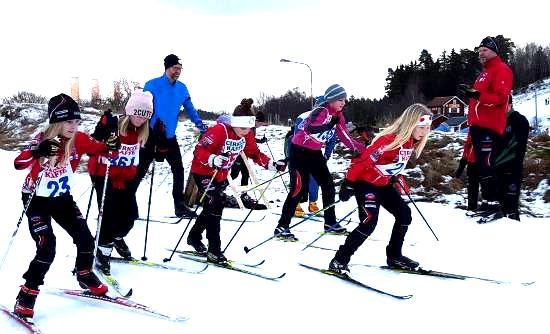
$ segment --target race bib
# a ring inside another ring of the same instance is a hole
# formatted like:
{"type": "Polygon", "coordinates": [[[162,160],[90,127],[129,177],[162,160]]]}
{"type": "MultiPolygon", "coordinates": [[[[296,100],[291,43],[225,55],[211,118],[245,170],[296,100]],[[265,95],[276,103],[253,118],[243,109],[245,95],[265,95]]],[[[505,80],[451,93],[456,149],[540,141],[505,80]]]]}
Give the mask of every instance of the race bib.
{"type": "Polygon", "coordinates": [[[71,167],[69,163],[64,166],[53,167],[47,167],[43,170],[41,179],[36,192],[36,196],[45,197],[57,197],[70,192],[73,181],[73,172],[71,167]]]}
{"type": "Polygon", "coordinates": [[[112,167],[113,166],[125,167],[134,166],[139,166],[139,153],[140,145],[137,143],[133,145],[122,144],[118,152],[119,153],[117,157],[111,159],[106,157],[102,157],[103,164],[107,164],[107,160],[109,160],[112,167]]]}
{"type": "Polygon", "coordinates": [[[244,149],[246,142],[245,138],[241,138],[237,140],[230,139],[226,139],[224,146],[223,152],[227,156],[228,160],[225,164],[226,168],[223,169],[230,169],[239,155],[244,149]]]}
{"type": "Polygon", "coordinates": [[[376,165],[376,168],[384,175],[389,176],[396,175],[402,172],[405,168],[413,152],[413,149],[406,149],[400,148],[398,156],[398,161],[395,163],[380,165],[376,165]]]}

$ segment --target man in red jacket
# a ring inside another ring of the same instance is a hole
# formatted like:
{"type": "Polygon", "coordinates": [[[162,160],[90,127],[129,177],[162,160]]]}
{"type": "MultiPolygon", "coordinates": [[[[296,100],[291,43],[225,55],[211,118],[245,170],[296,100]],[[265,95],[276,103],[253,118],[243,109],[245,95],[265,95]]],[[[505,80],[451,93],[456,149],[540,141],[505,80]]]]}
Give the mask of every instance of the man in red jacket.
{"type": "Polygon", "coordinates": [[[497,201],[497,181],[492,159],[492,153],[497,142],[503,134],[506,126],[506,115],[508,108],[508,97],[511,91],[513,79],[512,71],[501,59],[498,55],[498,48],[494,39],[488,36],[482,40],[478,48],[479,59],[484,68],[477,78],[472,87],[462,84],[459,88],[469,100],[468,122],[479,175],[482,195],[485,200],[492,201],[497,201]]]}

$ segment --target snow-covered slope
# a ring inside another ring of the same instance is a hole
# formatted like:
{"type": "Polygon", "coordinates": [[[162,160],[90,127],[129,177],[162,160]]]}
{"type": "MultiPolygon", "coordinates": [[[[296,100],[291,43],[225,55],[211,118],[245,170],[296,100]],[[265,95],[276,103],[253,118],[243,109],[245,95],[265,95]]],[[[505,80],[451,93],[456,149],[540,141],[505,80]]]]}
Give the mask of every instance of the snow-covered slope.
{"type": "Polygon", "coordinates": [[[547,131],[550,127],[550,78],[549,78],[542,81],[542,83],[534,84],[529,86],[525,93],[514,95],[514,108],[525,116],[528,120],[531,126],[535,127],[535,113],[538,117],[538,126],[543,131],[547,131]]]}
{"type": "MultiPolygon", "coordinates": [[[[113,264],[112,272],[122,283],[135,289],[132,299],[166,312],[190,317],[186,323],[173,323],[108,305],[57,296],[44,292],[49,287],[79,288],[70,272],[74,266],[75,248],[67,234],[53,223],[57,239],[57,254],[36,305],[35,321],[44,333],[201,333],[347,333],[351,332],[394,333],[547,333],[547,311],[550,305],[550,276],[545,265],[550,251],[547,240],[550,230],[549,219],[523,217],[521,223],[505,219],[491,224],[479,225],[464,216],[464,212],[446,204],[416,203],[441,240],[436,242],[420,216],[412,206],[413,222],[406,239],[405,254],[420,261],[425,268],[510,281],[500,285],[474,280],[453,280],[394,273],[361,266],[352,266],[352,274],[363,281],[389,291],[415,295],[412,299],[402,301],[391,299],[301,267],[300,262],[326,267],[334,252],[317,249],[300,250],[322,231],[322,223],[310,221],[295,228],[294,232],[303,243],[269,242],[246,255],[242,246],[253,246],[272,235],[286,194],[281,180],[275,180],[267,191],[273,210],[254,212],[225,253],[230,258],[253,262],[259,259],[267,259],[261,270],[267,273],[288,273],[279,281],[273,282],[211,266],[202,274],[191,274],[117,264],[113,264]],[[533,285],[523,286],[519,282],[536,281],[533,285]]],[[[25,172],[13,170],[12,161],[17,152],[0,151],[2,182],[2,223],[0,227],[0,256],[4,252],[22,210],[19,191],[25,172]]],[[[29,235],[27,223],[23,221],[0,274],[0,304],[12,307],[23,274],[34,253],[34,245],[29,235]]],[[[383,265],[385,260],[384,248],[391,232],[392,217],[383,209],[377,229],[352,259],[352,263],[383,265]]],[[[175,225],[150,222],[147,249],[148,260],[159,262],[170,254],[166,249],[174,246],[188,221],[175,225]]],[[[173,215],[171,191],[172,180],[167,162],[157,164],[151,212],[155,219],[173,215]]],[[[143,256],[145,223],[138,220],[126,240],[135,257],[143,256]]],[[[265,132],[275,157],[282,157],[282,140],[287,128],[272,126],[258,131],[260,136],[265,132]]],[[[88,175],[78,174],[73,196],[82,211],[86,210],[90,189],[88,175]]],[[[26,333],[14,321],[0,313],[0,333],[26,333]]],[[[141,216],[146,216],[149,179],[145,179],[137,193],[141,216]]],[[[184,122],[177,130],[183,148],[194,139],[190,122],[184,122]]],[[[222,221],[222,246],[226,245],[240,222],[222,221]]],[[[315,244],[336,249],[345,239],[340,236],[324,236],[315,244]]],[[[176,255],[169,265],[196,269],[197,263],[182,259],[176,255]]],[[[342,217],[356,205],[353,199],[336,207],[337,216],[342,217]]],[[[344,172],[347,166],[343,160],[331,159],[330,170],[344,172]]],[[[224,211],[224,218],[242,218],[247,214],[234,209],[224,211]]],[[[192,157],[192,146],[182,153],[187,172],[192,157]]],[[[267,180],[274,173],[255,167],[260,180],[267,180]]],[[[354,214],[348,229],[355,228],[358,217],[354,214]]],[[[96,217],[97,210],[94,199],[90,217],[96,217]]],[[[89,219],[90,230],[95,231],[96,219],[89,219]]],[[[266,144],[260,144],[260,149],[269,154],[266,144]]],[[[179,249],[189,249],[184,240],[179,249]]]]}

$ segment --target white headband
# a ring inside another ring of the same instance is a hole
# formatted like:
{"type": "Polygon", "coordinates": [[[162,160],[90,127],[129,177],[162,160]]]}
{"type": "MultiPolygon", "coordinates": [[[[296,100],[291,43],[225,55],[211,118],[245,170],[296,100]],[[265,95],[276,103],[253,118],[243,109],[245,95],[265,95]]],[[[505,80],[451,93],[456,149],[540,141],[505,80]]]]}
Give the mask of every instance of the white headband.
{"type": "Polygon", "coordinates": [[[245,128],[254,128],[255,126],[255,117],[253,116],[231,116],[231,119],[230,124],[232,127],[245,128]]]}
{"type": "Polygon", "coordinates": [[[432,122],[432,118],[431,115],[422,115],[419,119],[417,126],[430,126],[432,122]]]}

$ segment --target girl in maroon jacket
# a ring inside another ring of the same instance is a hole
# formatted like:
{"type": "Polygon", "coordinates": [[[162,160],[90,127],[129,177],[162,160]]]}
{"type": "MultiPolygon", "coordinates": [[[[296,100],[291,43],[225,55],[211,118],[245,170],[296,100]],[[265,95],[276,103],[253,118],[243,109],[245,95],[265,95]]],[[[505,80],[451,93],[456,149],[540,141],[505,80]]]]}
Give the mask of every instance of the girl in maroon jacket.
{"type": "Polygon", "coordinates": [[[284,171],[287,165],[283,160],[273,161],[260,151],[256,144],[254,134],[251,130],[255,125],[255,116],[231,116],[230,124],[218,123],[206,131],[195,148],[191,169],[191,174],[199,189],[199,194],[207,193],[202,203],[203,209],[189,233],[187,241],[198,253],[207,253],[207,260],[219,264],[226,264],[227,260],[221,251],[220,228],[220,222],[224,206],[223,201],[223,193],[228,184],[227,176],[233,164],[242,151],[257,164],[267,169],[275,171],[284,171]],[[208,242],[208,250],[201,240],[202,233],[205,229],[208,242]]]}
{"type": "Polygon", "coordinates": [[[431,112],[427,107],[421,104],[413,104],[407,108],[399,118],[389,127],[384,130],[374,139],[372,144],[357,158],[352,159],[348,173],[340,191],[340,200],[347,201],[354,193],[359,207],[359,226],[352,231],[329,264],[329,270],[339,273],[349,273],[348,264],[352,255],[374,230],[377,224],[380,204],[396,218],[389,243],[386,248],[387,264],[391,267],[413,269],[417,267],[419,263],[402,255],[402,247],[405,235],[411,222],[411,212],[408,206],[401,197],[399,192],[407,191],[404,180],[400,173],[404,170],[409,159],[414,152],[417,158],[426,144],[431,124],[431,112]]]}
{"type": "Polygon", "coordinates": [[[36,254],[23,278],[26,280],[17,297],[13,312],[24,317],[32,317],[39,286],[44,284],[44,278],[55,256],[55,248],[56,240],[51,223],[52,218],[71,236],[77,248],[76,264],[77,278],[80,285],[95,295],[104,295],[108,289],[97,277],[92,270],[94,240],[83,217],[71,195],[72,176],[80,161],[82,154],[108,154],[109,149],[115,151],[117,138],[113,138],[105,144],[94,140],[86,134],[78,131],[80,120],[80,112],[77,103],[70,97],[63,93],[50,99],[48,104],[49,126],[33,138],[29,147],[24,149],[14,161],[15,168],[19,170],[30,168],[30,172],[25,180],[22,191],[23,204],[28,206],[26,211],[31,235],[36,244],[36,254]]]}
{"type": "MultiPolygon", "coordinates": [[[[136,91],[131,95],[125,109],[125,116],[121,117],[116,128],[110,130],[108,125],[118,123],[101,118],[93,135],[96,139],[105,140],[110,134],[112,132],[118,133],[121,143],[118,156],[110,160],[109,177],[105,196],[101,229],[99,237],[96,266],[103,272],[108,275],[110,274],[110,257],[113,246],[121,256],[127,259],[132,259],[131,253],[123,238],[128,234],[138,216],[138,209],[135,195],[137,188],[136,178],[140,148],[144,146],[149,134],[149,121],[153,112],[153,97],[150,92],[136,91]]],[[[89,160],[88,168],[97,196],[98,207],[100,207],[103,191],[106,166],[104,157],[94,157],[89,160]]]]}

